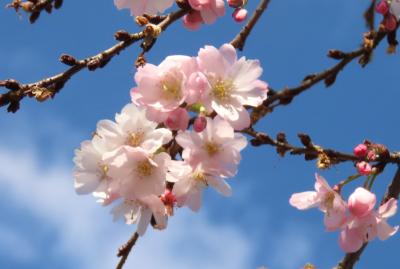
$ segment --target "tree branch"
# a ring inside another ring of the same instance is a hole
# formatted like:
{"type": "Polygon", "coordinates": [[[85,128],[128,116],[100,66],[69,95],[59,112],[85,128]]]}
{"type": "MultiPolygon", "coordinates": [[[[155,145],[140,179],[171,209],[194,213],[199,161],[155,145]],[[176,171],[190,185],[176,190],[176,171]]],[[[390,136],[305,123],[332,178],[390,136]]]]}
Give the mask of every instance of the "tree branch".
{"type": "Polygon", "coordinates": [[[279,91],[270,91],[269,98],[266,99],[262,105],[254,109],[251,116],[253,124],[275,109],[276,107],[290,104],[294,98],[318,83],[324,80],[327,87],[331,86],[335,81],[337,76],[349,63],[358,58],[362,67],[369,63],[372,52],[379,44],[383,40],[387,33],[384,29],[380,28],[378,32],[370,32],[364,35],[364,42],[361,48],[351,52],[346,53],[336,50],[330,50],[328,56],[335,59],[340,59],[339,63],[324,71],[319,73],[306,76],[300,85],[292,88],[286,88],[279,91]]]}
{"type": "Polygon", "coordinates": [[[62,6],[63,2],[63,0],[45,0],[27,1],[17,0],[13,0],[11,3],[6,5],[6,8],[14,8],[18,14],[20,8],[27,12],[31,14],[29,19],[31,23],[34,23],[39,17],[42,11],[46,11],[47,13],[51,13],[53,9],[53,8],[58,9],[62,6]]]}
{"type": "Polygon", "coordinates": [[[81,60],[76,60],[72,57],[68,55],[62,55],[60,59],[62,62],[68,65],[72,65],[69,69],[52,77],[46,78],[36,82],[28,84],[22,84],[15,80],[11,79],[0,81],[0,87],[4,87],[10,89],[7,93],[0,95],[0,106],[9,105],[7,109],[10,112],[16,112],[19,108],[20,101],[25,97],[34,97],[39,101],[44,101],[51,97],[53,98],[64,86],[67,81],[75,74],[86,68],[91,71],[104,67],[114,56],[119,55],[119,53],[136,42],[143,39],[145,42],[149,42],[159,34],[153,32],[159,30],[164,31],[174,22],[186,14],[189,10],[181,9],[168,15],[159,23],[155,26],[146,27],[142,32],[132,34],[122,31],[117,32],[116,36],[121,42],[115,45],[110,48],[95,55],[81,60]]]}
{"type": "MultiPolygon", "coordinates": [[[[304,147],[297,147],[289,143],[286,139],[286,135],[283,133],[278,133],[276,140],[264,133],[258,132],[251,128],[242,131],[241,132],[253,137],[250,143],[254,146],[269,145],[276,148],[277,153],[282,157],[287,153],[294,155],[304,155],[306,161],[318,159],[318,165],[322,168],[327,168],[332,165],[344,162],[354,162],[364,161],[366,160],[349,153],[345,153],[332,149],[327,149],[313,143],[310,137],[306,134],[297,134],[304,147]]],[[[379,156],[375,161],[377,163],[391,163],[400,164],[400,152],[396,152],[390,153],[388,152],[379,156]]]]}
{"type": "Polygon", "coordinates": [[[246,25],[236,36],[230,43],[236,48],[241,51],[243,50],[246,41],[252,30],[267,7],[268,7],[270,0],[261,0],[260,4],[259,5],[253,14],[252,18],[250,19],[246,25]]]}

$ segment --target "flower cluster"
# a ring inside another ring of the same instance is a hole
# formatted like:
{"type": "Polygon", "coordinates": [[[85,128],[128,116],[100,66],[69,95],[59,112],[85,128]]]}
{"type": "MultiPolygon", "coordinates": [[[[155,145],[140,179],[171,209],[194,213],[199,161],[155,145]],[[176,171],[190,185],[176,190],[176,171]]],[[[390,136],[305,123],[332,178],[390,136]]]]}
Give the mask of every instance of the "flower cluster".
{"type": "Polygon", "coordinates": [[[355,147],[353,151],[355,156],[356,156],[363,160],[356,163],[356,167],[360,175],[366,175],[366,176],[370,175],[374,173],[374,169],[369,162],[373,162],[377,160],[377,158],[382,157],[389,154],[388,150],[387,149],[384,145],[380,144],[376,144],[367,140],[363,142],[365,143],[360,144],[355,147]]]}
{"type": "Polygon", "coordinates": [[[383,0],[378,3],[376,7],[376,11],[384,16],[383,22],[382,23],[388,31],[394,31],[397,27],[398,21],[400,18],[400,2],[393,0],[383,0]]]}
{"type": "Polygon", "coordinates": [[[137,86],[131,92],[133,103],[127,105],[115,117],[115,121],[101,120],[92,139],[82,143],[75,153],[75,188],[78,194],[93,194],[103,206],[118,203],[112,210],[115,219],[124,218],[127,224],[137,223],[137,233],[143,236],[150,222],[154,228],[163,229],[167,226],[167,217],[172,214],[175,206],[186,206],[195,211],[200,209],[202,191],[209,185],[225,196],[229,196],[233,192],[225,180],[237,174],[237,167],[241,159],[240,151],[247,146],[246,137],[234,131],[248,127],[250,123],[249,114],[244,106],[255,106],[261,104],[267,97],[267,85],[258,79],[262,72],[259,62],[243,58],[237,59],[235,48],[227,44],[218,49],[210,46],[200,50],[198,57],[180,56],[169,56],[158,66],[147,64],[139,69],[135,76],[137,86]],[[191,128],[189,122],[190,115],[196,117],[191,128]]]}
{"type": "Polygon", "coordinates": [[[317,174],[316,175],[315,191],[310,191],[293,194],[289,201],[291,205],[301,210],[317,207],[325,214],[325,226],[328,231],[340,230],[339,246],[347,253],[352,253],[358,251],[364,243],[373,240],[377,237],[381,240],[386,240],[397,232],[399,226],[391,227],[386,220],[397,212],[397,200],[392,198],[387,201],[376,210],[374,210],[376,202],[376,196],[365,188],[359,187],[349,196],[347,204],[339,193],[340,189],[339,185],[331,188],[324,178],[317,174]]]}
{"type": "Polygon", "coordinates": [[[267,97],[267,84],[259,79],[262,73],[262,69],[257,60],[247,60],[243,57],[239,59],[233,46],[229,44],[225,44],[218,49],[209,45],[199,50],[198,57],[180,56],[169,56],[158,66],[148,64],[138,70],[135,76],[137,87],[132,89],[131,94],[133,103],[146,108],[148,118],[159,123],[164,123],[174,129],[186,130],[188,119],[181,107],[185,105],[194,110],[199,110],[203,113],[209,114],[214,112],[233,126],[235,130],[242,130],[250,125],[250,118],[245,106],[258,107],[267,97]]]}
{"type": "MultiPolygon", "coordinates": [[[[196,30],[203,24],[212,24],[216,21],[218,17],[225,15],[225,0],[188,0],[188,4],[190,5],[191,9],[188,14],[185,15],[183,19],[183,23],[185,27],[191,30],[196,30]]],[[[164,11],[172,6],[175,1],[173,0],[113,0],[118,9],[130,9],[132,16],[140,16],[144,14],[155,15],[159,13],[163,13],[164,11]]],[[[228,0],[228,5],[235,9],[232,15],[233,19],[238,22],[244,21],[247,17],[247,10],[243,8],[247,1],[241,0],[236,0],[234,1],[228,0]]]]}

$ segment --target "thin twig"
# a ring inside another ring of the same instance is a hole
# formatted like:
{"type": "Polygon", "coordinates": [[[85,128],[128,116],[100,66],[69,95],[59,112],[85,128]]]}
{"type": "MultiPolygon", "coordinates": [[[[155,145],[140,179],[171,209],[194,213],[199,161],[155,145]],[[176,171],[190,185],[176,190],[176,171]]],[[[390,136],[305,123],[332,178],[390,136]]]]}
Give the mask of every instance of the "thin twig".
{"type": "Polygon", "coordinates": [[[124,245],[118,250],[117,257],[120,257],[120,259],[116,267],[116,269],[122,269],[133,247],[137,241],[139,237],[139,233],[135,232],[125,245],[124,245]]]}
{"type": "MultiPolygon", "coordinates": [[[[298,135],[304,147],[298,147],[291,144],[286,141],[286,136],[282,133],[278,134],[276,140],[264,133],[258,132],[251,128],[240,131],[254,138],[251,141],[253,146],[269,145],[276,148],[277,152],[283,157],[286,153],[293,155],[303,155],[307,161],[312,160],[326,156],[331,165],[343,162],[355,162],[364,161],[365,159],[356,156],[352,154],[341,152],[334,149],[325,148],[314,144],[309,136],[305,134],[300,134],[298,135]]],[[[375,161],[377,163],[391,163],[400,164],[400,152],[393,152],[378,157],[375,161]]]]}
{"type": "Polygon", "coordinates": [[[381,29],[377,32],[370,32],[365,35],[365,39],[370,42],[368,44],[364,43],[360,48],[354,51],[347,53],[335,50],[331,50],[328,55],[333,58],[337,59],[341,59],[336,65],[322,72],[306,76],[300,85],[292,88],[286,88],[276,92],[269,94],[269,98],[260,106],[254,109],[252,115],[252,122],[255,123],[269,113],[275,108],[279,106],[287,105],[292,102],[293,98],[299,95],[321,81],[325,81],[326,86],[332,85],[340,71],[352,61],[358,58],[360,63],[363,67],[369,62],[372,51],[377,47],[387,34],[387,32],[383,29],[381,29]]]}
{"type": "MultiPolygon", "coordinates": [[[[75,74],[86,68],[92,71],[105,66],[112,58],[131,45],[140,40],[149,37],[146,33],[146,29],[140,32],[132,34],[128,34],[124,36],[124,40],[108,49],[101,52],[93,56],[80,60],[74,60],[69,63],[73,66],[63,72],[51,77],[29,84],[22,84],[17,81],[11,79],[3,81],[0,81],[0,87],[7,87],[10,91],[0,96],[0,106],[8,105],[8,112],[16,112],[19,108],[19,102],[25,97],[35,97],[38,101],[42,101],[46,100],[50,97],[52,97],[62,89],[67,81],[75,74]]],[[[181,9],[171,13],[157,25],[163,32],[174,22],[186,14],[188,10],[181,9]]]]}
{"type": "Polygon", "coordinates": [[[29,20],[32,23],[36,22],[40,15],[42,11],[46,11],[47,13],[51,13],[53,9],[53,8],[58,9],[62,6],[63,2],[63,0],[43,0],[31,1],[13,0],[13,1],[5,6],[8,8],[14,8],[17,13],[19,13],[19,10],[22,9],[26,12],[30,14],[29,20]]]}
{"type": "Polygon", "coordinates": [[[260,4],[259,5],[253,14],[253,15],[246,25],[236,36],[230,43],[236,48],[241,51],[243,50],[246,41],[252,30],[261,16],[268,6],[270,0],[261,0],[260,4]]]}

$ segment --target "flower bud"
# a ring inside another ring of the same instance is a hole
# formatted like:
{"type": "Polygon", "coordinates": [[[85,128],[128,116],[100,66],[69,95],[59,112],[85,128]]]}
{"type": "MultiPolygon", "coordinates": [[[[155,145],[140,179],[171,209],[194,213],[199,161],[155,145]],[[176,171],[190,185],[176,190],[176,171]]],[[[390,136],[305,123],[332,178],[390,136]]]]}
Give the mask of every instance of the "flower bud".
{"type": "Polygon", "coordinates": [[[179,107],[170,113],[168,117],[164,122],[167,127],[172,130],[181,130],[183,131],[187,129],[189,122],[189,116],[187,110],[179,107]]]}
{"type": "Polygon", "coordinates": [[[383,21],[383,25],[384,25],[387,31],[394,31],[396,29],[397,25],[397,21],[395,16],[389,13],[390,14],[386,15],[383,21]]]}
{"type": "Polygon", "coordinates": [[[357,171],[358,169],[359,174],[364,175],[368,175],[372,173],[372,168],[370,164],[364,161],[360,162],[359,161],[356,165],[357,171]]]}
{"type": "Polygon", "coordinates": [[[246,9],[240,8],[236,8],[232,15],[232,16],[235,21],[239,23],[245,21],[247,17],[247,13],[248,13],[246,9]]]}
{"type": "Polygon", "coordinates": [[[389,6],[387,2],[384,0],[383,0],[377,4],[376,8],[376,12],[381,13],[379,14],[385,15],[387,14],[389,10],[389,6]]]}
{"type": "Polygon", "coordinates": [[[360,157],[365,157],[367,155],[368,151],[368,149],[366,145],[364,144],[359,144],[359,145],[355,147],[353,151],[355,156],[360,157]]]}
{"type": "Polygon", "coordinates": [[[355,216],[360,218],[365,216],[372,211],[374,207],[376,202],[376,198],[375,194],[372,193],[366,189],[361,187],[358,187],[350,196],[348,200],[348,207],[351,214],[355,216]]]}
{"type": "Polygon", "coordinates": [[[207,122],[205,116],[202,115],[198,116],[195,120],[193,125],[193,129],[197,132],[201,132],[206,128],[207,124],[207,122]]]}

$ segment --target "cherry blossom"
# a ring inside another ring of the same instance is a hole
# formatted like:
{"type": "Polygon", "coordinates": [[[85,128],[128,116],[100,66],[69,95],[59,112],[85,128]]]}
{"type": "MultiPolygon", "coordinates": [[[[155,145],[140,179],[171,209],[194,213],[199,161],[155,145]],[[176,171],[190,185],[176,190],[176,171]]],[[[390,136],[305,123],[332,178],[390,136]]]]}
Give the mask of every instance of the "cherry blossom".
{"type": "Polygon", "coordinates": [[[229,44],[225,44],[218,49],[211,46],[207,46],[199,51],[198,59],[199,68],[208,79],[208,87],[203,96],[202,101],[207,110],[211,111],[215,110],[217,114],[229,122],[233,126],[235,130],[240,130],[249,126],[250,122],[249,114],[244,106],[251,106],[255,107],[261,105],[263,101],[267,98],[267,84],[258,79],[262,73],[262,68],[257,60],[246,60],[243,56],[238,60],[235,48],[229,44]]]}
{"type": "Polygon", "coordinates": [[[145,14],[155,15],[159,12],[161,13],[165,11],[167,9],[172,6],[175,1],[173,0],[114,0],[114,3],[118,9],[130,9],[131,13],[131,15],[135,16],[139,16],[145,14]]]}
{"type": "Polygon", "coordinates": [[[103,154],[107,151],[107,147],[102,139],[96,136],[91,140],[87,140],[81,143],[80,149],[75,150],[75,156],[73,160],[75,165],[74,175],[75,183],[74,182],[75,189],[78,194],[87,194],[93,192],[103,192],[107,190],[111,179],[108,174],[108,164],[102,160],[103,154]]]}
{"type": "MultiPolygon", "coordinates": [[[[385,240],[396,233],[400,226],[392,227],[387,223],[387,219],[395,214],[397,210],[397,199],[391,198],[384,204],[379,207],[378,211],[371,210],[364,216],[360,217],[353,214],[349,219],[345,227],[341,232],[339,240],[339,244],[345,252],[350,253],[358,251],[364,243],[371,241],[377,237],[381,240],[385,240]]],[[[366,196],[359,191],[358,194],[353,194],[357,196],[366,196]]],[[[372,204],[372,200],[368,198],[365,200],[371,200],[367,203],[372,204]]]]}
{"type": "Polygon", "coordinates": [[[151,155],[141,148],[134,148],[127,146],[123,146],[112,152],[107,153],[104,158],[109,164],[109,175],[119,182],[119,192],[124,198],[133,200],[151,195],[160,195],[164,192],[167,168],[170,160],[170,156],[163,152],[155,155],[151,155]]]}
{"type": "Polygon", "coordinates": [[[333,190],[322,176],[316,174],[315,191],[308,191],[300,193],[296,193],[292,195],[289,201],[290,204],[300,210],[305,210],[314,207],[319,207],[320,210],[325,213],[324,222],[327,230],[330,231],[336,230],[344,225],[346,220],[346,204],[343,200],[339,193],[333,190]]]}
{"type": "Polygon", "coordinates": [[[170,130],[163,128],[157,128],[157,123],[151,121],[146,118],[146,113],[144,109],[140,108],[133,104],[128,104],[122,109],[121,113],[116,115],[116,123],[109,120],[103,120],[98,123],[96,134],[104,139],[110,149],[109,151],[114,150],[121,146],[141,147],[142,148],[150,153],[152,153],[159,149],[162,145],[168,142],[172,139],[172,134],[170,130]]]}
{"type": "Polygon", "coordinates": [[[207,118],[207,126],[202,132],[188,131],[182,132],[177,135],[176,140],[183,149],[182,156],[184,160],[194,167],[201,163],[204,169],[211,171],[214,175],[231,177],[237,173],[237,166],[241,159],[240,152],[247,144],[247,140],[243,135],[235,133],[230,124],[218,116],[214,119],[207,118]]]}
{"type": "Polygon", "coordinates": [[[202,22],[206,23],[207,24],[211,24],[215,22],[217,18],[224,15],[225,13],[224,0],[190,0],[188,1],[190,5],[194,11],[196,12],[185,15],[188,17],[194,16],[198,17],[200,15],[202,22]]]}
{"type": "Polygon", "coordinates": [[[165,121],[168,117],[170,112],[174,111],[183,104],[189,93],[186,83],[190,75],[197,69],[197,65],[195,59],[187,56],[181,56],[177,55],[167,57],[160,65],[156,66],[151,64],[147,64],[143,67],[140,67],[135,75],[135,80],[137,84],[137,87],[133,88],[131,92],[132,101],[139,106],[146,107],[146,115],[149,119],[160,123],[165,121]]]}
{"type": "Polygon", "coordinates": [[[114,222],[120,218],[123,218],[126,224],[130,224],[137,223],[137,232],[141,237],[146,231],[148,226],[151,222],[152,215],[154,218],[156,223],[155,228],[160,229],[165,229],[167,225],[167,218],[165,208],[162,202],[159,197],[152,195],[140,199],[134,200],[130,200],[126,199],[112,209],[113,218],[114,222]]]}
{"type": "Polygon", "coordinates": [[[224,196],[231,196],[232,192],[231,188],[223,178],[209,173],[209,172],[204,170],[201,164],[195,167],[192,167],[187,163],[180,161],[176,161],[175,164],[170,167],[170,173],[173,177],[177,178],[177,182],[175,183],[172,191],[176,198],[178,206],[188,206],[192,211],[197,211],[201,208],[202,191],[209,186],[211,186],[221,194],[224,196]]]}

